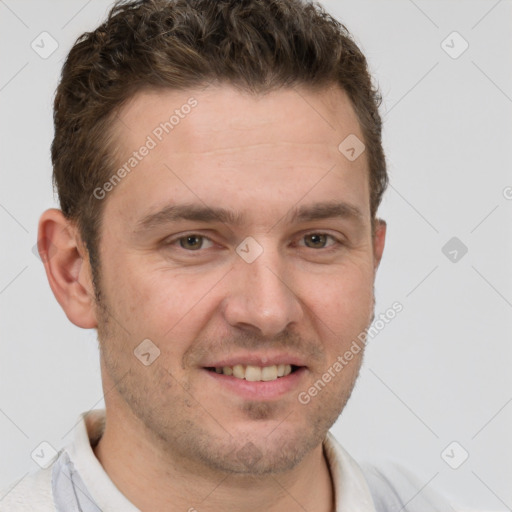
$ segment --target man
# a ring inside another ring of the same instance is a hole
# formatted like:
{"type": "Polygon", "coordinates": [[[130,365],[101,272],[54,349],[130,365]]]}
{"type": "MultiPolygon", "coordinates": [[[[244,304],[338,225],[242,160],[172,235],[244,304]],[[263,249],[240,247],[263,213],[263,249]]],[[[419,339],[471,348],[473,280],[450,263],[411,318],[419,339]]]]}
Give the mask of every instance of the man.
{"type": "MultiPolygon", "coordinates": [[[[62,450],[51,466],[23,480],[0,504],[0,510],[77,511],[140,511],[307,510],[312,512],[398,510],[411,498],[410,487],[393,488],[387,476],[369,469],[365,474],[328,431],[345,406],[357,377],[364,351],[364,334],[374,315],[374,279],[384,248],[386,225],[376,214],[387,183],[377,96],[363,56],[344,27],[317,6],[294,0],[151,0],[116,4],[101,27],[80,37],[66,59],[55,100],[54,179],[62,208],[44,211],[39,224],[39,247],[51,288],[70,321],[98,331],[106,411],[84,412],[73,442],[62,450]],[[356,345],[352,358],[339,358],[356,345]]],[[[439,499],[425,491],[415,510],[442,510],[439,499]]]]}

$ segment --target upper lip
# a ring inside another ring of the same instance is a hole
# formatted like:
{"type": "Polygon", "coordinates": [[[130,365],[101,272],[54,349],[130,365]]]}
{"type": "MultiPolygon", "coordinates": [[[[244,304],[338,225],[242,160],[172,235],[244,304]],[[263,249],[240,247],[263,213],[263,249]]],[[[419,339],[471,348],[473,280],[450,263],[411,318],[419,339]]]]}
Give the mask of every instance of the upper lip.
{"type": "Polygon", "coordinates": [[[202,367],[208,368],[240,365],[250,365],[263,367],[284,364],[289,364],[295,366],[307,366],[302,358],[295,355],[283,353],[268,355],[270,354],[253,354],[244,353],[246,354],[232,355],[223,359],[211,360],[202,365],[202,367]]]}

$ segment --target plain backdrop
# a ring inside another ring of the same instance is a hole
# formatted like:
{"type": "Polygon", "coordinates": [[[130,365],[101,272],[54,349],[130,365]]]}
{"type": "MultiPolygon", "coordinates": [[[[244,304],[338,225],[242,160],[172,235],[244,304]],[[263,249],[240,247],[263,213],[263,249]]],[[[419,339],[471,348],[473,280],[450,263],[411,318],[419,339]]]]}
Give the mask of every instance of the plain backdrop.
{"type": "MultiPolygon", "coordinates": [[[[349,404],[332,430],[356,460],[380,463],[390,459],[413,469],[425,486],[435,487],[473,508],[504,511],[512,508],[512,265],[512,5],[511,1],[329,0],[323,5],[347,26],[364,51],[383,94],[384,141],[391,183],[379,213],[388,223],[387,245],[376,283],[377,315],[398,300],[404,308],[369,344],[361,374],[349,404]]],[[[43,440],[58,449],[68,442],[80,412],[103,405],[95,332],[82,330],[69,323],[50,291],[42,264],[34,252],[39,214],[56,204],[51,185],[52,101],[62,62],[74,41],[83,31],[94,29],[104,17],[110,4],[104,0],[28,1],[1,0],[0,5],[0,167],[1,177],[0,200],[1,250],[0,285],[1,354],[0,361],[0,487],[4,488],[37,467],[30,455],[43,440]]]]}

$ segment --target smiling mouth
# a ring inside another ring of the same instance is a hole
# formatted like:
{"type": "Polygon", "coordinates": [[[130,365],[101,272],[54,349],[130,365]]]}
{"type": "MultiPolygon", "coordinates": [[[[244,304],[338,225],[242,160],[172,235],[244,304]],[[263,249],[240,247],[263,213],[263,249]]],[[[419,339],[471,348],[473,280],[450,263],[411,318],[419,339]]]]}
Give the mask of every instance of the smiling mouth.
{"type": "Polygon", "coordinates": [[[285,377],[296,371],[302,367],[286,364],[273,365],[263,367],[251,365],[245,365],[239,364],[234,366],[212,367],[206,367],[207,370],[215,373],[253,382],[260,381],[273,381],[283,377],[285,377]]]}

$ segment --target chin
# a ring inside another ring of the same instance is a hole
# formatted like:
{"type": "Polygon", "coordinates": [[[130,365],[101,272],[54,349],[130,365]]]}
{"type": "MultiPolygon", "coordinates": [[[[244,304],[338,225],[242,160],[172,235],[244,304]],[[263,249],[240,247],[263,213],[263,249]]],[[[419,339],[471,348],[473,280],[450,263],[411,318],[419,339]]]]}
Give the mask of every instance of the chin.
{"type": "Polygon", "coordinates": [[[198,457],[203,464],[216,471],[231,474],[261,476],[276,474],[292,470],[315,448],[322,442],[326,432],[325,428],[318,429],[318,426],[310,426],[306,428],[298,425],[286,425],[286,419],[283,423],[267,422],[263,425],[244,429],[233,435],[226,444],[217,445],[213,442],[196,447],[198,457]]]}

